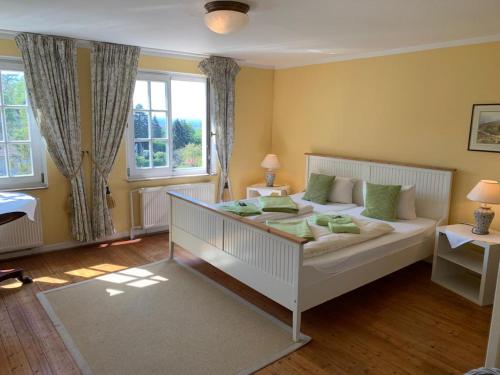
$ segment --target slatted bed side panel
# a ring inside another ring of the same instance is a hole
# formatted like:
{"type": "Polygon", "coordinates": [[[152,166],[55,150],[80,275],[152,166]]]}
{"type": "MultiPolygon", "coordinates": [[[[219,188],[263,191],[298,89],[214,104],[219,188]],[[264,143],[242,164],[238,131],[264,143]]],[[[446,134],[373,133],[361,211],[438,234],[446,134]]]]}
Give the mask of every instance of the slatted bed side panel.
{"type": "Polygon", "coordinates": [[[224,219],[224,243],[223,250],[230,255],[255,268],[266,273],[279,280],[287,284],[292,285],[296,274],[294,271],[295,263],[297,258],[295,253],[299,251],[296,245],[281,239],[262,231],[236,221],[224,219]]]}
{"type": "Polygon", "coordinates": [[[218,248],[222,248],[223,244],[223,221],[220,216],[213,212],[195,204],[179,199],[174,199],[172,202],[172,216],[174,225],[180,229],[218,248]]]}

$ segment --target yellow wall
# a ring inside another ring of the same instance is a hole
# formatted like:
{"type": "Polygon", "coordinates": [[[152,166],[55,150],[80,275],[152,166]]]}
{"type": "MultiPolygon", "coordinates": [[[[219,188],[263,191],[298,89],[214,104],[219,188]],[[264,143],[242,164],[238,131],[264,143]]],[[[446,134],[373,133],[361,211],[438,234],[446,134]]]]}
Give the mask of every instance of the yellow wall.
{"type": "MultiPolygon", "coordinates": [[[[273,130],[272,128],[272,150],[279,155],[283,168],[279,173],[280,179],[291,183],[295,190],[302,189],[304,182],[304,152],[315,152],[458,168],[453,188],[451,220],[455,222],[472,221],[472,212],[476,204],[465,200],[466,193],[481,179],[500,179],[500,154],[467,151],[468,138],[472,103],[500,103],[500,42],[390,56],[331,63],[275,71],[273,130]]],[[[500,229],[500,210],[493,225],[500,229]]]]}
{"type": "MultiPolygon", "coordinates": [[[[243,197],[246,184],[262,180],[262,171],[259,165],[264,155],[270,151],[271,144],[272,103],[274,70],[243,67],[236,78],[236,89],[235,118],[236,136],[230,173],[233,181],[235,198],[243,197]]],[[[57,170],[47,155],[49,188],[27,192],[40,198],[42,207],[44,231],[44,243],[48,245],[71,240],[69,222],[65,209],[67,195],[69,191],[67,181],[57,170]]],[[[118,154],[115,165],[109,179],[110,187],[117,204],[112,214],[117,232],[127,231],[129,227],[129,207],[128,192],[139,187],[206,181],[217,181],[217,177],[176,178],[172,179],[131,182],[126,181],[126,148],[124,139],[118,154]]],[[[78,73],[80,92],[82,139],[82,147],[89,151],[91,147],[90,57],[90,49],[80,48],[78,52],[78,73]]],[[[168,58],[155,56],[142,56],[139,62],[139,69],[193,73],[200,73],[197,67],[198,61],[168,58]]],[[[0,56],[20,56],[13,40],[0,40],[0,56]]],[[[90,187],[90,162],[86,159],[85,172],[87,187],[90,187]]]]}
{"type": "MultiPolygon", "coordinates": [[[[466,200],[465,195],[480,178],[500,179],[500,154],[466,151],[472,103],[500,103],[500,42],[468,46],[278,70],[243,67],[236,80],[236,140],[231,167],[231,175],[236,198],[242,198],[247,185],[262,180],[262,169],[258,166],[264,155],[271,150],[279,155],[282,166],[277,180],[291,183],[293,190],[303,189],[304,163],[303,152],[317,152],[424,164],[457,168],[452,201],[451,220],[455,222],[471,221],[475,204],[466,200]]],[[[70,240],[69,221],[64,210],[68,189],[67,182],[58,172],[48,156],[49,189],[29,191],[41,199],[43,213],[45,244],[52,244],[70,240]]],[[[117,206],[112,212],[117,232],[127,231],[129,226],[128,192],[138,187],[211,180],[216,181],[215,177],[181,178],[127,183],[125,145],[124,141],[110,177],[110,184],[117,206]]],[[[78,49],[78,60],[83,148],[90,149],[91,131],[90,120],[90,53],[88,49],[78,49]]],[[[142,56],[139,65],[140,69],[198,73],[197,61],[149,56],[142,56]]],[[[18,51],[13,40],[0,40],[0,56],[19,56],[18,51]]],[[[89,186],[90,167],[88,159],[84,168],[89,186]]],[[[493,225],[500,229],[500,212],[493,225]]]]}

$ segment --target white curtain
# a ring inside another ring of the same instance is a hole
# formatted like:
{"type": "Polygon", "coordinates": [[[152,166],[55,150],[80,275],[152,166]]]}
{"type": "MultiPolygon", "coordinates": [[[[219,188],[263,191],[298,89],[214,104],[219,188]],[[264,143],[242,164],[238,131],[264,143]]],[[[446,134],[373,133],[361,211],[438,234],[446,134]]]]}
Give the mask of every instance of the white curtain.
{"type": "Polygon", "coordinates": [[[233,59],[224,57],[212,56],[209,58],[205,59],[200,62],[199,67],[202,72],[208,76],[210,87],[210,115],[212,126],[215,130],[216,148],[221,171],[219,190],[219,200],[223,200],[225,189],[229,189],[230,196],[232,200],[231,184],[229,178],[229,167],[234,139],[234,114],[235,92],[235,79],[240,69],[238,65],[233,59]]]}
{"type": "Polygon", "coordinates": [[[24,66],[29,99],[42,134],[46,141],[49,154],[59,170],[70,182],[70,208],[72,231],[73,238],[80,241],[88,241],[92,238],[90,221],[83,181],[80,124],[79,91],[77,76],[76,53],[76,41],[72,39],[27,33],[21,33],[16,36],[16,42],[21,54],[24,66]]]}
{"type": "Polygon", "coordinates": [[[106,194],[109,187],[107,181],[117,155],[124,131],[127,125],[135,83],[140,52],[140,48],[131,46],[97,42],[92,42],[91,60],[92,106],[92,132],[93,136],[92,149],[92,186],[93,194],[92,221],[93,237],[98,239],[114,233],[112,220],[106,198],[106,194]]]}

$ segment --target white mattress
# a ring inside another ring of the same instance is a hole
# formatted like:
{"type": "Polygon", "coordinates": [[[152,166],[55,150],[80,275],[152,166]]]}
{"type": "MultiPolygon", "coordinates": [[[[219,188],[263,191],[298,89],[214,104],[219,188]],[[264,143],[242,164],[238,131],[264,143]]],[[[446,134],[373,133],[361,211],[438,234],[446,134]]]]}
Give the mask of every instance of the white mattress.
{"type": "MultiPolygon", "coordinates": [[[[436,221],[431,219],[423,218],[418,218],[411,220],[399,220],[395,222],[385,222],[394,227],[394,231],[381,237],[342,249],[304,260],[304,266],[311,266],[320,271],[330,274],[339,273],[349,269],[372,261],[403,249],[420,244],[426,241],[432,241],[435,235],[436,221]]],[[[341,212],[344,214],[365,218],[359,214],[363,211],[364,207],[358,207],[341,212]]]]}
{"type": "Polygon", "coordinates": [[[327,204],[323,205],[302,199],[302,197],[306,193],[302,192],[300,193],[293,194],[289,196],[297,203],[300,204],[309,205],[313,206],[313,211],[317,213],[322,213],[339,211],[343,211],[348,209],[357,208],[356,204],[352,204],[338,203],[328,202],[327,204]]]}

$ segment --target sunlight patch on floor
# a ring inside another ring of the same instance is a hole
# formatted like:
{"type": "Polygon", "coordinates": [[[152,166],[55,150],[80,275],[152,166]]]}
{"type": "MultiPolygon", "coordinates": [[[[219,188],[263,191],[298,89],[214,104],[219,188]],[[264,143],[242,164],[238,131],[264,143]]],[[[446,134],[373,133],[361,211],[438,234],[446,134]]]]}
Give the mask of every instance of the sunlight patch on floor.
{"type": "Polygon", "coordinates": [[[127,267],[119,265],[114,264],[104,263],[105,264],[100,264],[92,266],[89,267],[89,268],[100,271],[107,272],[114,272],[122,270],[127,268],[127,267]]]}
{"type": "Polygon", "coordinates": [[[23,285],[22,282],[18,281],[15,281],[6,283],[0,285],[0,288],[5,289],[13,289],[21,287],[23,285]]]}
{"type": "Polygon", "coordinates": [[[116,273],[114,274],[108,274],[101,276],[97,277],[96,279],[113,283],[120,284],[136,280],[137,278],[116,273]]]}
{"type": "Polygon", "coordinates": [[[104,272],[91,269],[87,268],[79,268],[81,269],[77,269],[65,272],[65,274],[81,277],[88,278],[90,278],[104,274],[104,272]]]}
{"type": "Polygon", "coordinates": [[[100,248],[105,248],[111,246],[119,246],[132,244],[136,243],[141,242],[142,239],[138,238],[138,239],[129,240],[117,241],[109,243],[102,243],[97,246],[100,248]]]}
{"type": "Polygon", "coordinates": [[[150,277],[150,279],[158,281],[168,281],[168,278],[163,277],[158,275],[154,275],[156,276],[150,277]]]}
{"type": "Polygon", "coordinates": [[[109,288],[107,288],[106,291],[109,295],[110,297],[124,293],[125,292],[120,290],[109,288]]]}
{"type": "Polygon", "coordinates": [[[63,279],[56,278],[47,276],[43,277],[39,277],[32,280],[35,282],[38,282],[52,284],[61,284],[68,283],[68,281],[63,279]]]}
{"type": "Polygon", "coordinates": [[[126,285],[138,288],[141,288],[153,285],[159,283],[159,281],[152,280],[148,279],[141,279],[127,284],[126,285]]]}
{"type": "MultiPolygon", "coordinates": [[[[146,269],[135,267],[96,277],[96,280],[125,285],[131,287],[138,288],[142,288],[168,281],[168,278],[158,275],[156,275],[146,269]]],[[[106,291],[110,296],[112,296],[124,293],[126,291],[111,288],[107,288],[106,291]]]]}

